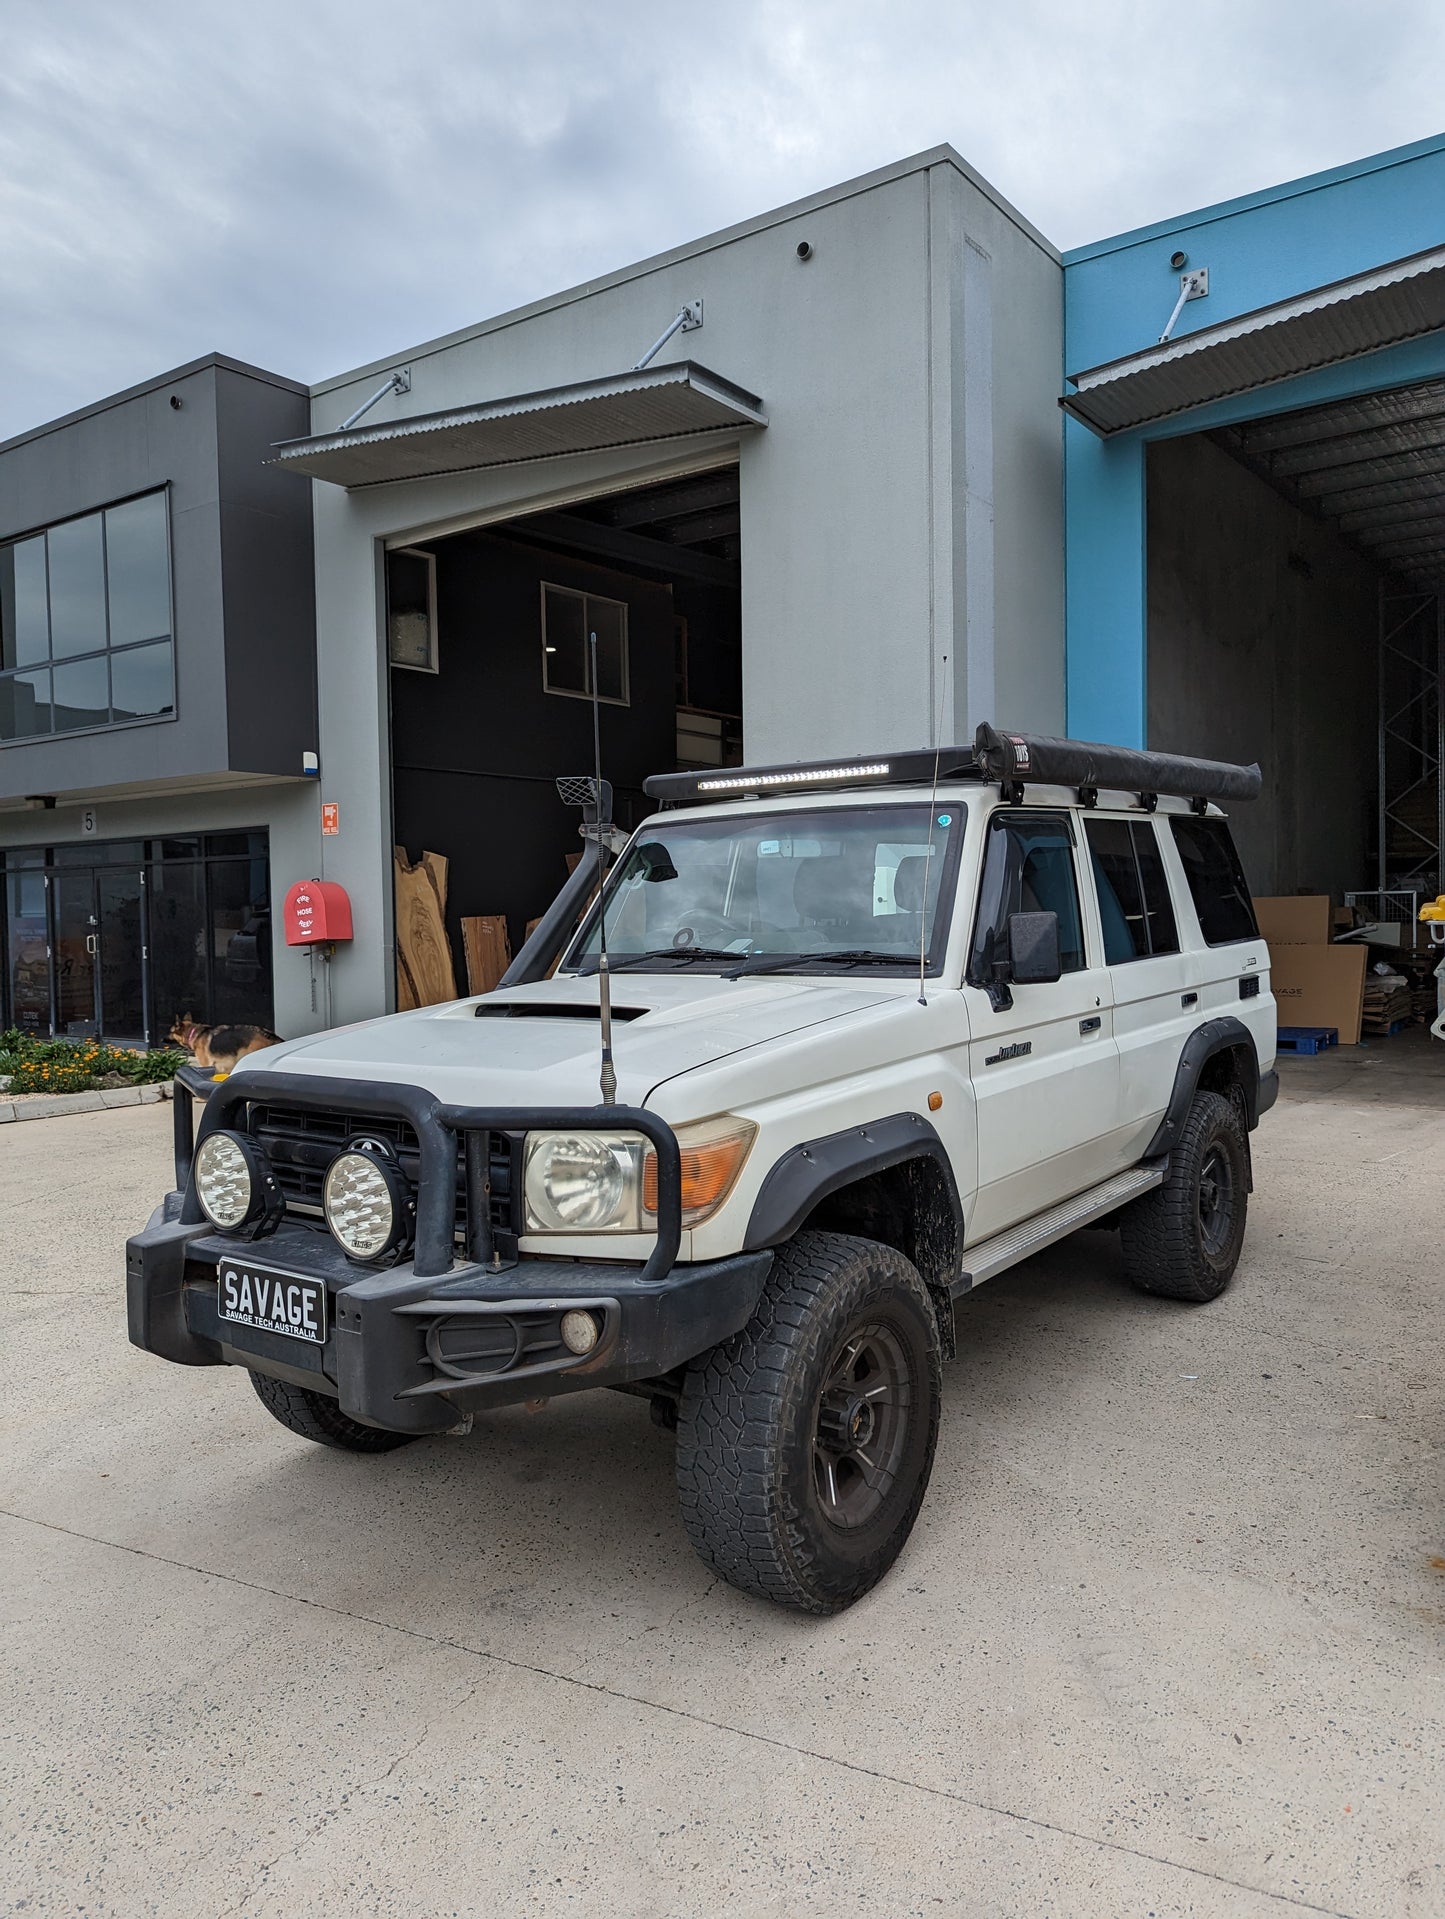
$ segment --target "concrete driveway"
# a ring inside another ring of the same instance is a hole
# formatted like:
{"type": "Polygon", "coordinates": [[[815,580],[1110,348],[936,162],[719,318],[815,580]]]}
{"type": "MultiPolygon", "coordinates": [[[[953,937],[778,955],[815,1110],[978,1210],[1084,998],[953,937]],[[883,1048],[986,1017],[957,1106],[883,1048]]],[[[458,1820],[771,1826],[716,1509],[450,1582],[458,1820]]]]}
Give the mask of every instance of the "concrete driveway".
{"type": "Polygon", "coordinates": [[[1445,1527],[1442,1523],[1445,1046],[1392,1066],[1382,1052],[1291,1065],[1286,1094],[1257,1137],[1257,1187],[1245,1260],[1231,1293],[1203,1310],[1143,1299],[1122,1285],[1112,1236],[1088,1233],[966,1300],[932,1488],[910,1548],[882,1588],[842,1618],[815,1623],[762,1607],[715,1583],[690,1553],[674,1512],[669,1445],[640,1401],[604,1394],[367,1461],[311,1448],[268,1419],[242,1373],[170,1368],[125,1343],[121,1242],[166,1182],[169,1109],[143,1108],[0,1128],[0,1242],[4,1255],[3,1771],[6,1911],[94,1916],[636,1914],[1101,1915],[1438,1914],[1445,1910],[1445,1527]]]}

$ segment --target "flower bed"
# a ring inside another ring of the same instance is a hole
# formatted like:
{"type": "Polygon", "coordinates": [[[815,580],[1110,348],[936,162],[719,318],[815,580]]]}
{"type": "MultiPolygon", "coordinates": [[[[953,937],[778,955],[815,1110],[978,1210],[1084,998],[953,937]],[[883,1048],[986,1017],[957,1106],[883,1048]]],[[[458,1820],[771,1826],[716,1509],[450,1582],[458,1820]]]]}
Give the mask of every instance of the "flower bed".
{"type": "Polygon", "coordinates": [[[95,1040],[38,1040],[13,1028],[0,1033],[0,1081],[8,1076],[10,1084],[0,1097],[41,1093],[68,1093],[170,1080],[188,1056],[174,1047],[143,1051],[114,1046],[95,1040]]]}

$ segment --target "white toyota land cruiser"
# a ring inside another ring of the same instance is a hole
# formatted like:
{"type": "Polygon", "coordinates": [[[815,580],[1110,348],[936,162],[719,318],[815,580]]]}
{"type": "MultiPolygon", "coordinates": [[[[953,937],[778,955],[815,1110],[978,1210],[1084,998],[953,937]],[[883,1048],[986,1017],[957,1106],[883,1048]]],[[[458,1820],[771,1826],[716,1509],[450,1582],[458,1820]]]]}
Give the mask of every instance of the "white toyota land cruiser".
{"type": "Polygon", "coordinates": [[[1219,800],[1254,798],[1259,770],[981,729],[974,746],[841,763],[657,776],[646,790],[665,805],[636,831],[593,900],[610,835],[605,790],[589,781],[585,858],[496,992],[287,1043],[250,1057],[223,1083],[182,1075],[207,1104],[193,1143],[191,1098],[177,1088],[177,1189],[128,1245],[129,1329],[135,1343],[176,1363],[244,1366],[266,1408],[296,1434],[351,1451],[379,1453],[501,1405],[609,1385],[646,1396],[675,1441],[683,1521],[700,1556],[737,1587],[814,1613],[842,1609],[874,1585],[901,1551],[928,1485],[958,1295],[1086,1224],[1117,1224],[1124,1270],[1141,1289],[1196,1303],[1221,1294],[1239,1261],[1251,1175],[1249,1134],[1277,1092],[1270,964],[1219,800]]]}

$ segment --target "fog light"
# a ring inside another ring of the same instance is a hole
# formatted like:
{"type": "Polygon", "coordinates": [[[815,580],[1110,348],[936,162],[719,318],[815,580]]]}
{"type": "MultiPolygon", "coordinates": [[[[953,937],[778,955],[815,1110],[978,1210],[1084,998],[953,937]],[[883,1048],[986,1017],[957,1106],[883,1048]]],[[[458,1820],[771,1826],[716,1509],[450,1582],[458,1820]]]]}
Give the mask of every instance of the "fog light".
{"type": "Polygon", "coordinates": [[[589,1353],[597,1343],[600,1331],[597,1320],[592,1313],[582,1310],[571,1310],[562,1315],[560,1331],[563,1342],[570,1352],[580,1356],[589,1353]]]}

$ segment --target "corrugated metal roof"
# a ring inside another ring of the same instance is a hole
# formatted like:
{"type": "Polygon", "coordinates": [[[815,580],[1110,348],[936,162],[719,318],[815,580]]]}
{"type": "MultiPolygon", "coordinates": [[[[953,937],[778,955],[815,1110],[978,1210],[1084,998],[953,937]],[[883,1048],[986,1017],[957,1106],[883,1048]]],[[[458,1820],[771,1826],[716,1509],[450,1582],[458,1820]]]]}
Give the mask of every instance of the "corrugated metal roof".
{"type": "Polygon", "coordinates": [[[767,425],[762,400],[702,367],[686,362],[481,403],[279,445],[275,464],[349,489],[688,436],[724,428],[751,429],[767,425]]]}
{"type": "Polygon", "coordinates": [[[1382,567],[1421,587],[1445,586],[1445,379],[1437,379],[1216,431],[1211,437],[1303,510],[1335,526],[1352,545],[1382,567]]]}
{"type": "Polygon", "coordinates": [[[1362,354],[1445,327],[1445,248],[1438,248],[1195,332],[1182,338],[1068,377],[1075,391],[1062,400],[1066,410],[1104,437],[1362,354]]]}

